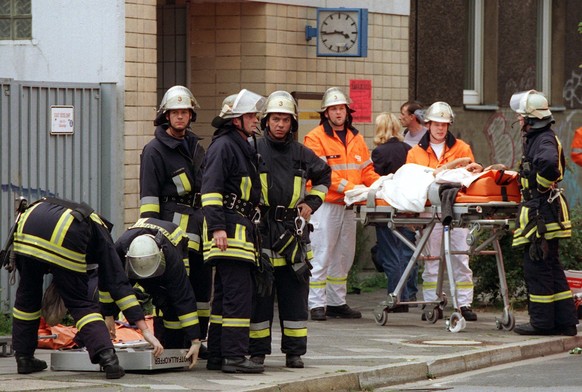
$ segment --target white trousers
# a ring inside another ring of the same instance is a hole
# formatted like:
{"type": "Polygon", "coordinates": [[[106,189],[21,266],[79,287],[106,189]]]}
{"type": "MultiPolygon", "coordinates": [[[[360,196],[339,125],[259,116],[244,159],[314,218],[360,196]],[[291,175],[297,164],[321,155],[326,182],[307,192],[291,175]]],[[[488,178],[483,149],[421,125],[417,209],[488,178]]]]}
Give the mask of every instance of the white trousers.
{"type": "MultiPolygon", "coordinates": [[[[459,307],[472,305],[474,291],[472,271],[469,266],[469,255],[451,255],[451,261],[457,296],[457,303],[459,307]]],[[[424,270],[422,275],[423,281],[423,297],[425,301],[437,301],[436,285],[438,274],[439,260],[426,260],[424,264],[424,270]]],[[[427,244],[427,249],[431,256],[440,256],[443,234],[443,225],[437,222],[427,244]]],[[[468,229],[462,228],[455,228],[450,231],[451,247],[451,251],[456,250],[467,250],[469,247],[466,242],[466,238],[468,233],[468,229]]],[[[453,301],[448,301],[450,305],[453,301]]]]}
{"type": "Polygon", "coordinates": [[[355,254],[356,234],[356,227],[355,212],[350,209],[346,209],[344,205],[340,205],[324,202],[321,206],[312,216],[310,222],[314,225],[314,230],[311,234],[311,243],[314,257],[312,261],[313,267],[311,271],[309,298],[309,309],[320,307],[342,305],[346,303],[347,283],[348,273],[353,264],[355,254]]]}

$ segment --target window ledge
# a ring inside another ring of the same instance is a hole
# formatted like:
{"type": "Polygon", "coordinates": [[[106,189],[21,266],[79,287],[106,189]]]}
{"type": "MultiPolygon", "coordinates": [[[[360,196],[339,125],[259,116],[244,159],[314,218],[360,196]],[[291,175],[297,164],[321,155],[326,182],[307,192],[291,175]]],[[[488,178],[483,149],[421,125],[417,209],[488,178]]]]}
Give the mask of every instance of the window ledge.
{"type": "Polygon", "coordinates": [[[495,111],[499,110],[499,106],[497,105],[464,105],[465,110],[485,111],[495,111]]]}

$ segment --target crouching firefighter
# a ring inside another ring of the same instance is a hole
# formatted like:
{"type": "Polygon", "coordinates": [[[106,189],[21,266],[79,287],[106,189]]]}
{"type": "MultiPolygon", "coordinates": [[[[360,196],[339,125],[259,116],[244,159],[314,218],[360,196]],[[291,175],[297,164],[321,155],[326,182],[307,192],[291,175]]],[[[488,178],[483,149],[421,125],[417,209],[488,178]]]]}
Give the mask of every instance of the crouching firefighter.
{"type": "Polygon", "coordinates": [[[188,236],[180,227],[171,222],[152,218],[141,218],[132,226],[116,241],[115,245],[120,259],[125,260],[125,268],[131,282],[139,284],[152,299],[156,312],[154,327],[154,334],[165,348],[189,348],[186,358],[192,360],[189,366],[190,370],[196,365],[201,344],[200,338],[201,334],[195,296],[189,281],[186,268],[188,264],[188,236]]]}
{"type": "Polygon", "coordinates": [[[29,206],[19,217],[13,237],[13,246],[16,268],[20,275],[20,279],[13,310],[13,345],[19,374],[27,374],[47,369],[47,363],[34,357],[41,314],[41,303],[43,296],[43,276],[51,272],[54,285],[75,322],[78,331],[74,342],[81,347],[86,347],[92,363],[99,364],[109,380],[122,377],[125,373],[119,362],[110,338],[109,330],[114,327],[113,312],[121,309],[128,320],[139,327],[144,337],[154,348],[154,355],[159,356],[163,351],[163,347],[144,321],[144,315],[126,276],[110,235],[111,224],[98,215],[90,206],[56,198],[44,198],[29,206]],[[88,280],[96,268],[98,276],[99,301],[116,305],[114,311],[112,306],[104,306],[103,316],[97,299],[89,294],[88,280]]]}
{"type": "Polygon", "coordinates": [[[257,293],[250,329],[251,342],[250,347],[251,361],[263,364],[266,354],[271,354],[272,328],[274,313],[274,298],[277,297],[280,323],[282,331],[281,351],[286,354],[286,366],[290,368],[304,368],[301,356],[306,353],[307,343],[308,295],[312,253],[309,238],[309,221],[311,214],[321,206],[331,183],[331,168],[312,151],[293,139],[298,127],[296,101],[287,91],[275,91],[268,97],[261,124],[265,136],[257,141],[257,149],[264,162],[260,165],[263,205],[263,219],[261,224],[262,256],[268,258],[274,267],[274,290],[263,297],[257,293]],[[306,195],[306,184],[310,180],[312,187],[306,195]]]}
{"type": "Polygon", "coordinates": [[[513,246],[524,246],[524,274],[529,300],[528,308],[530,319],[529,323],[515,326],[514,332],[523,335],[576,335],[577,316],[572,294],[559,259],[559,239],[571,237],[571,224],[566,200],[558,184],[563,178],[565,167],[565,159],[561,144],[550,125],[555,122],[551,112],[548,108],[548,101],[542,94],[534,90],[512,95],[510,106],[518,114],[523,138],[523,155],[520,165],[520,182],[522,197],[518,217],[517,227],[514,233],[513,246]]]}

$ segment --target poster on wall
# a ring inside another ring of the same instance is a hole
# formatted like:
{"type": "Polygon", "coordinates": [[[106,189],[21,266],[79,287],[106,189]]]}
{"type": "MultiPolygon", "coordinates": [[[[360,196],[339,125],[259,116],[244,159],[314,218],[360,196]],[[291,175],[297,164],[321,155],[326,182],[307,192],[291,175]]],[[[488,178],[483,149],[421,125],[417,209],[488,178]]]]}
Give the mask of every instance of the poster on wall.
{"type": "Polygon", "coordinates": [[[371,80],[361,80],[357,79],[355,80],[350,80],[349,87],[350,85],[350,90],[349,94],[352,101],[351,107],[356,112],[352,114],[354,123],[372,123],[372,84],[371,80]]]}

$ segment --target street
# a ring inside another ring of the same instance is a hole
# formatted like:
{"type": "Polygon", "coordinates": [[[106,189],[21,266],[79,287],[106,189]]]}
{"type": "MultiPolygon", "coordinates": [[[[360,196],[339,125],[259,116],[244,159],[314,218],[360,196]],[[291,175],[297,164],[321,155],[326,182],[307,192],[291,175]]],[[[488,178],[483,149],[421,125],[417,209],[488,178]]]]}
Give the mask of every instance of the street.
{"type": "Polygon", "coordinates": [[[479,370],[436,379],[377,389],[374,392],[433,391],[492,392],[520,391],[535,392],[565,392],[582,390],[582,355],[562,353],[554,355],[515,362],[479,370]]]}

